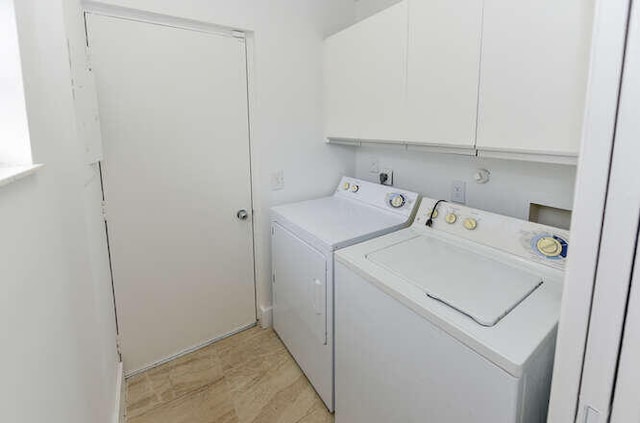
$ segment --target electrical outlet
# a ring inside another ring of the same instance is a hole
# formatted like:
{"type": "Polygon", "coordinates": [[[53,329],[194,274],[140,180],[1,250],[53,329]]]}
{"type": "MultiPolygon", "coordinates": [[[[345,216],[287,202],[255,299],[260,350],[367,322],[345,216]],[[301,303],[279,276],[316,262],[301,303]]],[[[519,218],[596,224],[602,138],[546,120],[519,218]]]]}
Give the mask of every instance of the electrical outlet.
{"type": "Polygon", "coordinates": [[[466,200],[466,183],[463,181],[453,181],[451,187],[451,201],[456,203],[465,204],[466,200]]]}
{"type": "Polygon", "coordinates": [[[389,169],[382,169],[379,173],[379,181],[382,185],[393,186],[393,170],[389,169]]]}
{"type": "Polygon", "coordinates": [[[370,161],[370,165],[369,172],[372,173],[376,174],[379,173],[379,160],[377,159],[373,159],[370,161]]]}
{"type": "Polygon", "coordinates": [[[271,187],[272,191],[281,190],[284,188],[284,172],[283,170],[279,170],[277,171],[272,173],[271,176],[271,187]]]}

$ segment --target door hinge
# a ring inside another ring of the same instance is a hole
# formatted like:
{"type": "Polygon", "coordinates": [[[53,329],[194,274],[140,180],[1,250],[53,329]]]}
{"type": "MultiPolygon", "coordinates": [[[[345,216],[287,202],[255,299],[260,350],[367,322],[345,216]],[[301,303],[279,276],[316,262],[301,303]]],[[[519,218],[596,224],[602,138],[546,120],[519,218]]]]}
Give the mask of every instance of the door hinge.
{"type": "Polygon", "coordinates": [[[275,235],[275,227],[272,226],[271,229],[271,234],[272,236],[275,235]]]}
{"type": "Polygon", "coordinates": [[[118,332],[118,334],[116,334],[116,349],[117,353],[120,358],[121,362],[122,361],[121,344],[121,336],[118,332]]]}
{"type": "Polygon", "coordinates": [[[590,406],[586,406],[586,409],[584,422],[587,423],[596,423],[600,422],[600,412],[596,409],[595,409],[590,406]]]}
{"type": "Polygon", "coordinates": [[[272,283],[275,283],[276,281],[276,277],[274,272],[272,275],[272,283]]]}
{"type": "Polygon", "coordinates": [[[93,70],[92,58],[91,49],[87,46],[85,49],[86,63],[85,61],[86,68],[88,72],[92,72],[93,70]]]}
{"type": "Polygon", "coordinates": [[[107,203],[104,199],[102,202],[101,200],[101,214],[104,221],[107,221],[107,203]]]}

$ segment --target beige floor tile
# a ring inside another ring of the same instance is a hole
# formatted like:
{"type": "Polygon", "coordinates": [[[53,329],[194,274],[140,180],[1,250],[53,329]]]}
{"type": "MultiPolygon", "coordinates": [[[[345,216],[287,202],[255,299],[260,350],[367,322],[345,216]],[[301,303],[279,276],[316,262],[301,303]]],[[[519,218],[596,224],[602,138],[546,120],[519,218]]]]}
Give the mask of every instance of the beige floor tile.
{"type": "Polygon", "coordinates": [[[324,405],[321,403],[316,402],[316,403],[312,408],[307,415],[306,415],[296,423],[334,423],[334,416],[328,412],[324,405]]]}
{"type": "Polygon", "coordinates": [[[127,405],[128,423],[302,423],[333,423],[333,416],[328,411],[276,334],[270,329],[252,328],[127,380],[127,405]]]}
{"type": "Polygon", "coordinates": [[[217,381],[223,377],[222,369],[220,359],[213,347],[209,346],[173,361],[169,376],[174,397],[177,398],[200,389],[205,386],[217,381]]]}
{"type": "Polygon", "coordinates": [[[135,376],[127,380],[127,395],[126,399],[127,405],[127,415],[133,417],[141,414],[157,406],[174,398],[171,382],[169,376],[171,368],[171,364],[165,364],[135,376]]]}
{"type": "Polygon", "coordinates": [[[143,414],[133,418],[128,418],[128,423],[220,423],[224,422],[233,423],[238,421],[223,378],[200,390],[165,403],[143,414]]]}
{"type": "MultiPolygon", "coordinates": [[[[288,389],[304,378],[297,366],[289,360],[283,358],[278,364],[268,368],[258,369],[259,373],[256,377],[251,378],[252,383],[248,384],[242,383],[243,384],[233,383],[238,374],[232,370],[238,369],[230,369],[229,372],[228,382],[231,387],[231,393],[236,409],[236,411],[241,421],[246,422],[261,421],[258,417],[262,416],[262,421],[275,421],[271,419],[267,420],[263,414],[265,410],[285,402],[278,399],[283,397],[288,389]]],[[[304,385],[297,384],[298,389],[304,385]]],[[[308,383],[305,379],[303,383],[308,383]]]]}

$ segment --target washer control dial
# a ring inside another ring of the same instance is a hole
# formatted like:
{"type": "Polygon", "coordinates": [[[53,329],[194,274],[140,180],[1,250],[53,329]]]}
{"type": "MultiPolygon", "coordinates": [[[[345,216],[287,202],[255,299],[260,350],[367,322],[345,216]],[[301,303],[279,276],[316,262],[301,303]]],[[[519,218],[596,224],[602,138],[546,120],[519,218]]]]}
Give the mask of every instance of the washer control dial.
{"type": "Polygon", "coordinates": [[[359,188],[360,188],[359,185],[355,184],[352,184],[350,190],[350,191],[354,193],[358,192],[359,188]]]}
{"type": "Polygon", "coordinates": [[[454,224],[457,220],[457,216],[455,213],[451,212],[446,215],[445,220],[448,224],[454,224]]]}
{"type": "Polygon", "coordinates": [[[550,236],[540,237],[536,243],[536,247],[539,253],[547,257],[555,257],[559,256],[562,252],[563,247],[560,242],[556,239],[550,236]]]}
{"type": "Polygon", "coordinates": [[[395,193],[389,197],[389,205],[394,208],[400,208],[404,206],[406,202],[406,199],[403,194],[395,193]]]}
{"type": "Polygon", "coordinates": [[[345,190],[349,190],[350,186],[351,186],[349,182],[345,182],[342,187],[344,191],[345,190]]]}
{"type": "Polygon", "coordinates": [[[429,216],[435,219],[438,215],[438,213],[437,209],[435,210],[431,209],[431,211],[430,209],[427,215],[427,219],[429,216]]]}
{"type": "Polygon", "coordinates": [[[547,233],[543,233],[533,237],[531,241],[531,249],[537,254],[547,259],[556,260],[560,260],[567,257],[568,247],[568,243],[566,240],[559,236],[547,233]]]}
{"type": "Polygon", "coordinates": [[[473,218],[466,218],[463,223],[464,227],[468,230],[475,230],[477,227],[477,220],[473,218]]]}

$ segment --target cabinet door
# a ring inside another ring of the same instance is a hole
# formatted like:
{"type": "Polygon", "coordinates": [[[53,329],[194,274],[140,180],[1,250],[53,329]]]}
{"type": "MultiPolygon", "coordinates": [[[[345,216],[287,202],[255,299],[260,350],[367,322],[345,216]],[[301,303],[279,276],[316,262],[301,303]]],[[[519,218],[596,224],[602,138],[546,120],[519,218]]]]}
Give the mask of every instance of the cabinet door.
{"type": "Polygon", "coordinates": [[[511,151],[570,156],[578,154],[585,99],[593,5],[593,0],[568,0],[535,2],[527,0],[485,0],[482,49],[477,147],[481,150],[511,151]]]}
{"type": "Polygon", "coordinates": [[[328,38],[325,45],[326,134],[328,138],[343,138],[378,140],[401,140],[403,127],[402,118],[405,99],[406,75],[407,7],[407,2],[403,1],[328,38]]]}
{"type": "Polygon", "coordinates": [[[407,141],[414,143],[422,143],[473,148],[475,142],[482,20],[482,0],[410,0],[409,7],[407,112],[407,141]]]}

